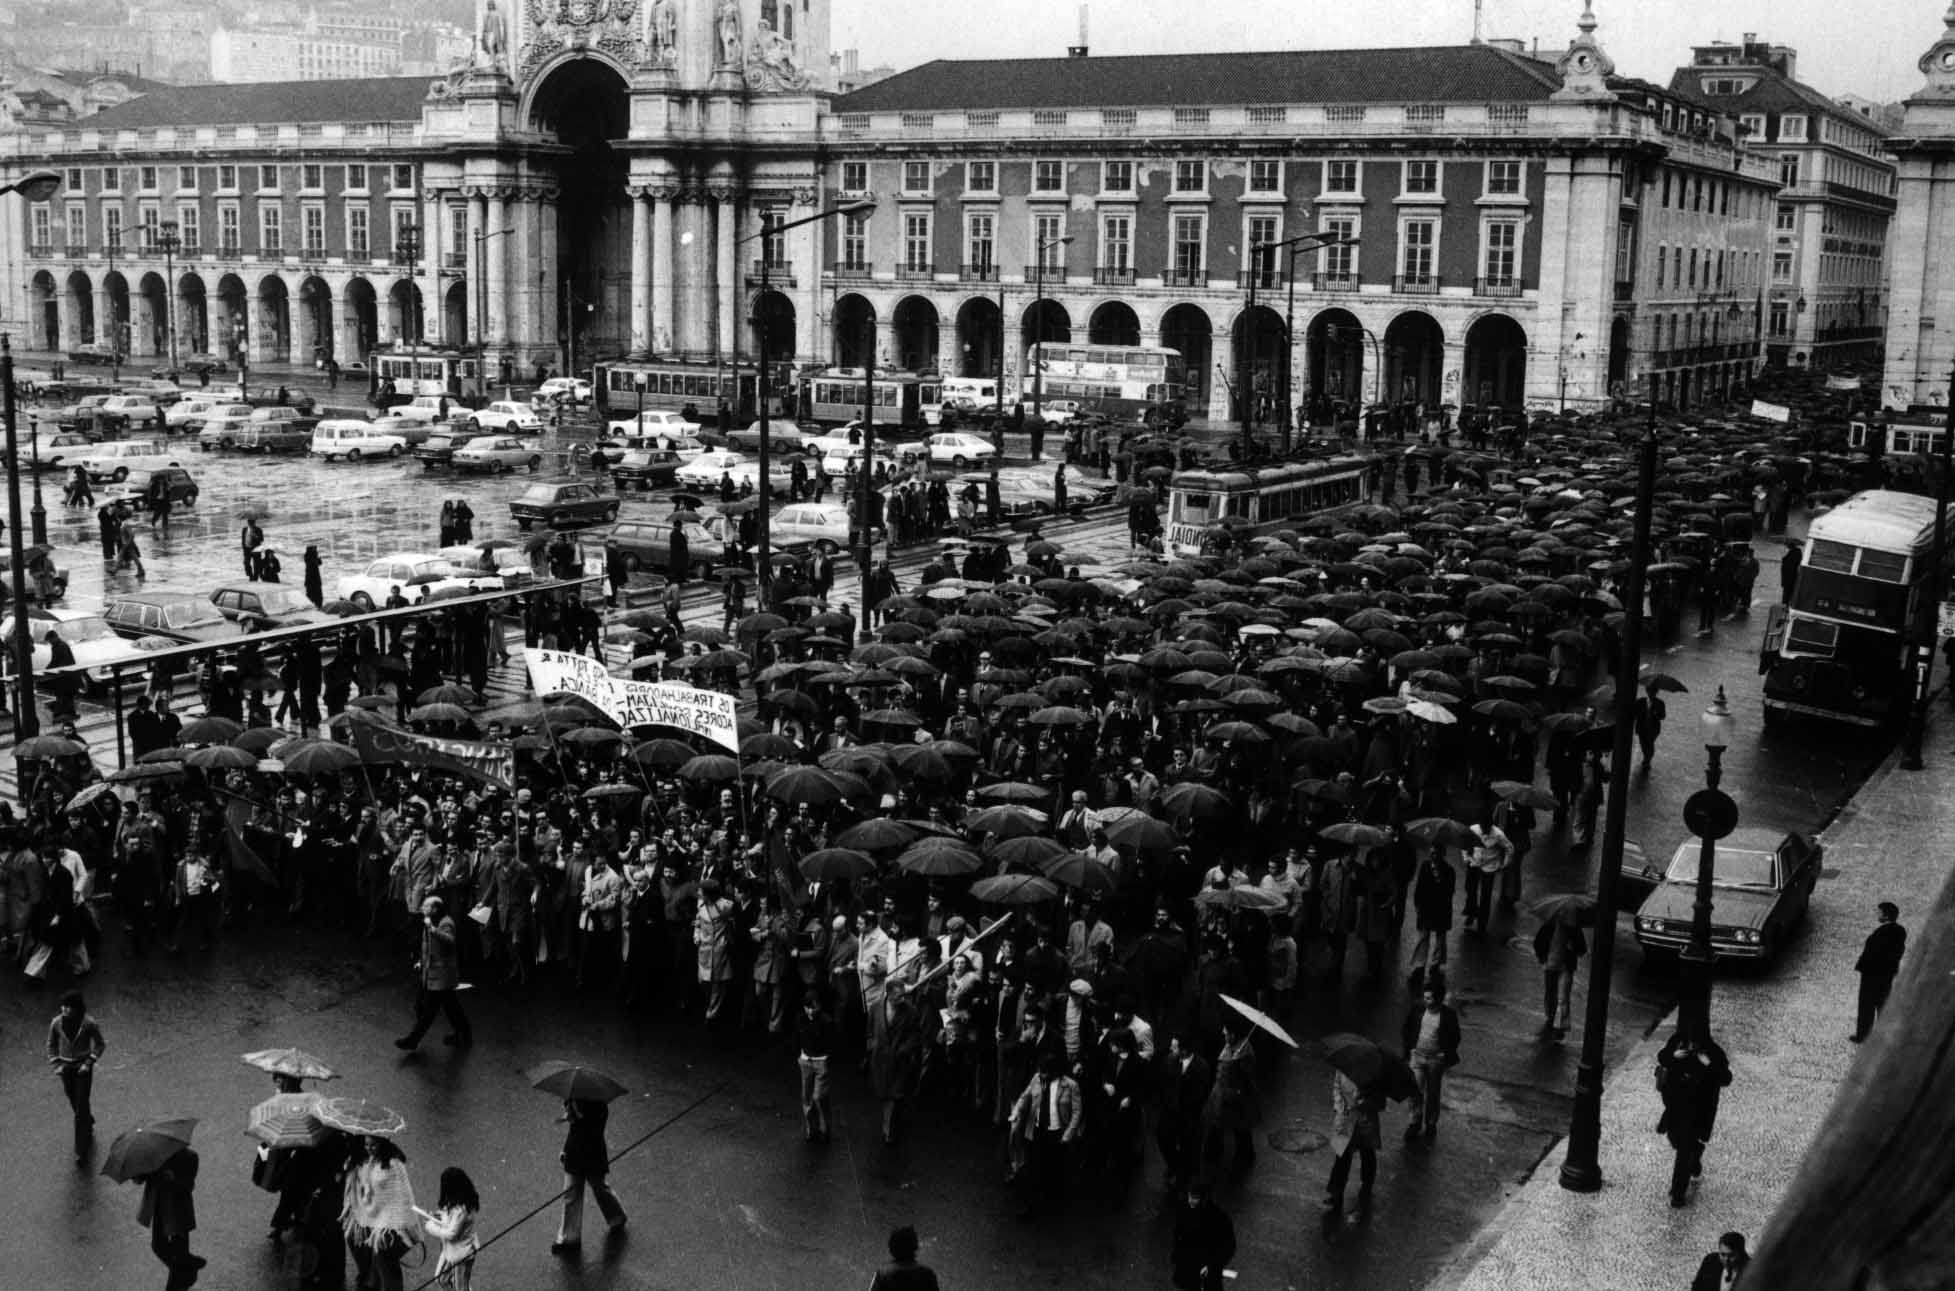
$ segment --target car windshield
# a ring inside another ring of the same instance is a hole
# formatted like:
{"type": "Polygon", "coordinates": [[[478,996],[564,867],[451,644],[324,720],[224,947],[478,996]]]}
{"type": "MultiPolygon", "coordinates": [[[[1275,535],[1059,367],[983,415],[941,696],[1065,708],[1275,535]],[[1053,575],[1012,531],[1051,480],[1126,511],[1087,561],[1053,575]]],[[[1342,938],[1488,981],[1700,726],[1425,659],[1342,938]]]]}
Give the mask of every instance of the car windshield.
{"type": "Polygon", "coordinates": [[[547,484],[533,484],[525,491],[519,500],[542,503],[550,503],[557,500],[559,486],[547,484]]]}
{"type": "MultiPolygon", "coordinates": [[[[1713,863],[1713,886],[1723,888],[1776,889],[1773,853],[1718,848],[1713,863]]],[[[1671,883],[1695,883],[1698,875],[1700,848],[1695,842],[1682,845],[1669,867],[1667,878],[1671,883]]]]}
{"type": "Polygon", "coordinates": [[[52,625],[64,640],[72,644],[79,642],[106,639],[115,639],[116,635],[108,623],[99,616],[90,615],[61,621],[52,625]]]}
{"type": "Polygon", "coordinates": [[[310,603],[297,589],[280,587],[260,590],[259,597],[262,610],[267,614],[278,615],[300,612],[312,608],[310,603]]]}
{"type": "Polygon", "coordinates": [[[215,606],[206,601],[189,600],[171,604],[165,608],[165,620],[171,627],[183,628],[213,622],[223,622],[223,617],[215,606]]]}

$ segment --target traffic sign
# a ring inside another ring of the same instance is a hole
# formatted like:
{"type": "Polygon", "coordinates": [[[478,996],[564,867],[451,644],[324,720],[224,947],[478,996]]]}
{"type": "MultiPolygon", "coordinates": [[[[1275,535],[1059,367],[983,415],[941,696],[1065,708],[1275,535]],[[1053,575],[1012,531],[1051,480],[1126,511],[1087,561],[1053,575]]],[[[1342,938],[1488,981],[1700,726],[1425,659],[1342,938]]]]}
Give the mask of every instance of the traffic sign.
{"type": "Polygon", "coordinates": [[[1938,638],[1945,640],[1955,636],[1955,602],[1943,601],[1938,606],[1938,638]]]}
{"type": "Polygon", "coordinates": [[[1737,827],[1739,813],[1737,803],[1728,795],[1719,790],[1705,789],[1696,792],[1684,803],[1683,820],[1694,836],[1714,841],[1726,837],[1737,827]]]}

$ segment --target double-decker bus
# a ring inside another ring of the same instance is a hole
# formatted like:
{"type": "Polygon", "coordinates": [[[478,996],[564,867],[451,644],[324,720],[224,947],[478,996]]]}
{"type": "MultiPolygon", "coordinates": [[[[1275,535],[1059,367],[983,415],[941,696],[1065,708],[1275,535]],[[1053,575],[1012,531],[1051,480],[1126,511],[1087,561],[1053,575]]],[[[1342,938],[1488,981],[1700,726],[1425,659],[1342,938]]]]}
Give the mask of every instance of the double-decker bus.
{"type": "MultiPolygon", "coordinates": [[[[828,368],[802,372],[797,383],[797,412],[800,419],[828,425],[838,425],[859,419],[864,411],[865,389],[864,371],[859,368],[828,368]]],[[[878,425],[916,429],[925,423],[925,409],[941,409],[944,391],[940,378],[901,371],[876,371],[872,381],[875,402],[874,419],[878,425]]]]}
{"type": "Polygon", "coordinates": [[[1031,398],[1034,373],[1041,373],[1039,390],[1042,398],[1076,400],[1086,410],[1113,416],[1131,416],[1183,405],[1186,393],[1186,374],[1182,355],[1175,349],[1152,346],[1118,346],[1079,344],[1068,342],[1039,342],[1027,350],[1026,377],[1020,382],[1019,399],[1031,398]]]}
{"type": "Polygon", "coordinates": [[[1225,530],[1238,538],[1257,536],[1295,525],[1313,515],[1354,504],[1365,498],[1366,458],[1341,454],[1327,457],[1254,466],[1227,466],[1177,471],[1170,477],[1167,546],[1174,555],[1193,556],[1202,554],[1225,530]]]}
{"type": "MultiPolygon", "coordinates": [[[[642,406],[649,410],[683,411],[689,406],[701,417],[711,419],[723,398],[734,415],[743,419],[754,416],[758,407],[758,368],[755,364],[709,365],[651,360],[638,362],[616,361],[595,364],[593,385],[595,402],[600,416],[627,416],[642,406]]],[[[776,412],[791,386],[792,364],[770,364],[776,412]]]]}
{"type": "Polygon", "coordinates": [[[1878,726],[1905,716],[1912,699],[1911,636],[1919,615],[1932,613],[1940,598],[1932,564],[1936,501],[1928,496],[1884,490],[1862,491],[1811,523],[1790,603],[1772,609],[1761,652],[1766,722],[1773,725],[1787,713],[1800,713],[1863,726],[1878,726]]]}
{"type": "Polygon", "coordinates": [[[404,398],[420,395],[456,395],[481,393],[481,368],[478,356],[449,349],[374,351],[369,358],[369,378],[372,390],[377,392],[388,382],[392,383],[395,395],[404,398]]]}

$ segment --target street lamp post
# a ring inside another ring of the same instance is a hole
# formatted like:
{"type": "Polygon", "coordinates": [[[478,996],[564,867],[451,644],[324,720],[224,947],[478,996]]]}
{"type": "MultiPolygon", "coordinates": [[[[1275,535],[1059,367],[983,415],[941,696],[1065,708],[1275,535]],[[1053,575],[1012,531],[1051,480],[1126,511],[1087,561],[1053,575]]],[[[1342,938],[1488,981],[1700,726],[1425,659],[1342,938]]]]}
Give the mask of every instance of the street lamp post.
{"type": "Polygon", "coordinates": [[[872,632],[872,612],[868,592],[873,560],[873,510],[875,493],[872,485],[875,435],[875,407],[874,376],[876,364],[875,325],[872,320],[867,322],[868,337],[865,348],[863,413],[861,421],[863,456],[857,479],[856,527],[859,533],[856,546],[859,580],[859,613],[860,631],[865,640],[872,632]]]}
{"type": "MultiPolygon", "coordinates": [[[[768,328],[758,313],[758,303],[771,293],[770,258],[763,253],[760,293],[755,299],[756,310],[749,318],[757,333],[759,429],[757,500],[756,578],[757,584],[756,609],[764,607],[771,585],[770,498],[771,494],[770,469],[769,344],[768,328]]],[[[795,220],[769,226],[736,242],[736,247],[775,236],[796,228],[830,219],[869,213],[875,209],[876,202],[866,199],[848,203],[795,220]]]]}
{"type": "MultiPolygon", "coordinates": [[[[119,371],[122,354],[121,329],[112,288],[107,293],[108,317],[106,326],[111,357],[111,383],[119,383],[119,371]]],[[[104,283],[115,276],[115,258],[120,246],[120,228],[105,235],[105,251],[107,267],[104,283]]]]}
{"type": "MultiPolygon", "coordinates": [[[[1035,334],[1034,347],[1041,345],[1044,339],[1043,274],[1045,252],[1052,247],[1072,244],[1074,237],[1067,235],[1051,239],[1042,239],[1038,242],[1035,253],[1034,275],[1035,279],[1034,326],[1035,334]]],[[[1041,353],[1039,362],[1033,365],[1034,386],[1033,390],[1033,416],[1042,418],[1042,381],[1043,357],[1041,353]]],[[[1001,303],[1001,345],[1004,333],[1004,317],[1001,303]]],[[[1003,387],[1000,383],[1000,403],[1002,407],[1003,387]]]]}
{"type": "Polygon", "coordinates": [[[1291,448],[1294,423],[1293,369],[1294,333],[1294,312],[1296,277],[1296,257],[1301,251],[1358,245],[1359,239],[1355,237],[1340,237],[1333,233],[1320,232],[1300,235],[1280,242],[1263,244],[1266,248],[1289,247],[1287,295],[1284,332],[1286,345],[1283,352],[1281,390],[1283,407],[1281,419],[1282,449],[1286,454],[1291,448]]]}
{"type": "Polygon", "coordinates": [[[1680,960],[1684,969],[1679,1008],[1680,1030],[1703,1045],[1710,1041],[1710,1006],[1713,968],[1712,923],[1716,841],[1729,835],[1738,822],[1738,805],[1720,790],[1722,757],[1732,719],[1722,685],[1702,717],[1703,741],[1707,753],[1706,786],[1685,802],[1684,819],[1688,828],[1701,840],[1690,941],[1680,960]]]}
{"type": "Polygon", "coordinates": [[[33,476],[33,503],[31,513],[32,541],[38,545],[48,545],[47,515],[42,492],[42,470],[38,452],[39,413],[34,413],[29,416],[32,472],[33,476]]]}
{"type": "Polygon", "coordinates": [[[394,236],[392,258],[395,265],[408,267],[409,298],[407,303],[410,313],[405,321],[409,331],[409,343],[412,375],[409,395],[420,395],[419,383],[418,348],[421,329],[421,304],[418,277],[418,264],[421,251],[421,232],[419,224],[409,222],[397,226],[394,236]]]}
{"type": "MultiPolygon", "coordinates": [[[[484,398],[489,395],[488,362],[488,343],[486,321],[487,274],[486,249],[488,240],[512,234],[514,229],[485,230],[478,228],[471,231],[475,246],[474,270],[483,276],[476,286],[476,335],[478,354],[478,381],[484,398]]],[[[642,385],[640,391],[640,431],[642,434],[642,385]]]]}
{"type": "Polygon", "coordinates": [[[152,239],[152,247],[163,250],[166,260],[164,315],[168,361],[172,382],[177,380],[178,345],[174,325],[174,300],[176,289],[173,260],[182,243],[179,225],[177,221],[163,221],[158,227],[152,239]]]}
{"type": "MultiPolygon", "coordinates": [[[[1945,570],[1947,517],[1950,497],[1951,472],[1955,467],[1955,412],[1946,420],[1940,439],[1938,459],[1937,505],[1931,563],[1931,597],[1922,605],[1915,628],[1911,674],[1913,682],[1910,707],[1904,729],[1900,768],[1912,771],[1922,770],[1926,720],[1941,605],[1947,597],[1948,577],[1945,570]]],[[[1955,410],[1955,373],[1951,373],[1950,408],[1955,410]]]]}
{"type": "MultiPolygon", "coordinates": [[[[33,685],[32,636],[27,622],[26,563],[21,525],[17,393],[10,337],[0,334],[0,415],[4,420],[8,488],[9,552],[11,559],[11,593],[14,629],[8,644],[12,647],[16,690],[15,743],[38,733],[38,716],[33,685]]],[[[0,196],[14,191],[31,203],[46,201],[60,189],[61,178],[55,171],[32,171],[0,189],[0,196]]]]}

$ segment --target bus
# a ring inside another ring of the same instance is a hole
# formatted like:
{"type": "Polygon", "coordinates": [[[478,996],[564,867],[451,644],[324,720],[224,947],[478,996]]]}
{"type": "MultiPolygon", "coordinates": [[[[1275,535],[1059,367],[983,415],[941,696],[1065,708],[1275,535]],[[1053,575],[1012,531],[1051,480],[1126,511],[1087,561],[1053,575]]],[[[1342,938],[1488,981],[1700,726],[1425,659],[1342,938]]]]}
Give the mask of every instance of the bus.
{"type": "MultiPolygon", "coordinates": [[[[802,372],[797,383],[797,413],[800,419],[827,425],[839,425],[860,419],[864,408],[864,371],[860,368],[828,368],[802,372]]],[[[925,408],[941,409],[944,398],[941,378],[894,370],[878,371],[873,378],[875,397],[874,421],[880,426],[915,428],[925,425],[925,408]]]]}
{"type": "Polygon", "coordinates": [[[1063,342],[1039,342],[1027,351],[1027,379],[1021,382],[1020,400],[1030,399],[1032,392],[1031,374],[1042,373],[1040,391],[1042,398],[1075,400],[1086,410],[1119,417],[1166,411],[1183,404],[1186,396],[1186,373],[1181,352],[1165,347],[1092,345],[1063,342]]]}
{"type": "Polygon", "coordinates": [[[1879,726],[1905,716],[1913,699],[1910,647],[1918,616],[1932,612],[1940,599],[1932,568],[1936,502],[1928,496],[1872,489],[1855,495],[1811,523],[1790,601],[1771,610],[1761,651],[1766,723],[1771,726],[1792,712],[1863,726],[1879,726]]]}
{"type": "Polygon", "coordinates": [[[1848,445],[1852,450],[1863,451],[1876,444],[1881,455],[1905,456],[1912,454],[1937,455],[1941,450],[1943,437],[1947,432],[1945,419],[1940,412],[1929,417],[1911,411],[1904,420],[1884,420],[1853,419],[1849,424],[1848,445]]]}
{"type": "Polygon", "coordinates": [[[386,382],[392,381],[395,395],[403,400],[420,395],[473,395],[481,393],[479,357],[453,350],[427,349],[374,351],[369,358],[370,392],[378,392],[386,382]]]}
{"type": "MultiPolygon", "coordinates": [[[[758,408],[758,366],[748,362],[735,365],[710,365],[654,360],[637,362],[615,361],[596,364],[592,388],[599,417],[623,417],[636,412],[641,405],[648,410],[684,411],[689,406],[703,420],[712,420],[723,398],[742,425],[758,408]]],[[[791,387],[792,363],[772,364],[772,387],[777,399],[791,387]]]]}
{"type": "Polygon", "coordinates": [[[1170,477],[1167,547],[1174,556],[1198,556],[1210,549],[1224,528],[1239,538],[1262,535],[1295,525],[1310,516],[1359,503],[1366,495],[1367,459],[1349,453],[1256,466],[1224,466],[1177,471],[1170,477]]]}

